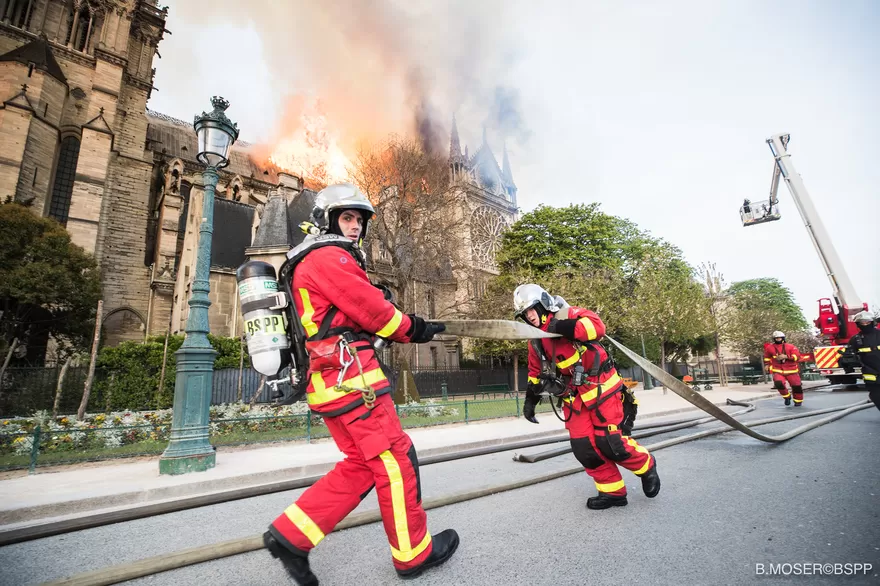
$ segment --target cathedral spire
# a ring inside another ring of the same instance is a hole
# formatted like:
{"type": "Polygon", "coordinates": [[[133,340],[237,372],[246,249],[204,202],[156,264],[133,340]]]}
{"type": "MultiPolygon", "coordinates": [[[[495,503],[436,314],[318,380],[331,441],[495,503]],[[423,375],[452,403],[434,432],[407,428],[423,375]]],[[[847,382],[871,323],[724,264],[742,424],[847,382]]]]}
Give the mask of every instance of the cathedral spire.
{"type": "Polygon", "coordinates": [[[457,163],[462,161],[462,155],[460,141],[455,116],[453,112],[451,132],[449,158],[450,163],[457,163]]]}
{"type": "Polygon", "coordinates": [[[515,187],[515,184],[512,175],[508,154],[506,147],[506,141],[503,147],[503,157],[502,176],[505,182],[511,187],[515,187]]]}

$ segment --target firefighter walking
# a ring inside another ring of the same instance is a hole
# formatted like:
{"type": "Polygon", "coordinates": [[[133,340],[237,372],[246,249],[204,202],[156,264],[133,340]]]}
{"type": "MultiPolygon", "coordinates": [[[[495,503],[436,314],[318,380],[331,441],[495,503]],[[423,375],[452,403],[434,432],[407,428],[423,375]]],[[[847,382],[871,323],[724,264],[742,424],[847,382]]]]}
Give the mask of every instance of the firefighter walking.
{"type": "Polygon", "coordinates": [[[398,343],[426,343],[445,328],[440,324],[428,323],[418,316],[402,314],[368,279],[360,243],[375,212],[369,201],[352,184],[339,184],[321,190],[316,199],[309,236],[288,254],[288,262],[295,262],[290,290],[304,335],[310,360],[306,393],[310,409],[321,416],[345,459],[305,492],[274,521],[262,538],[270,553],[281,560],[290,576],[303,586],[319,584],[307,560],[310,551],[375,488],[394,566],[400,578],[411,578],[450,559],[460,542],[457,533],[450,529],[434,535],[429,532],[422,502],[417,454],[410,438],[402,429],[390,394],[391,388],[372,347],[372,334],[398,343]]]}
{"type": "Polygon", "coordinates": [[[774,385],[784,400],[786,407],[794,401],[794,405],[798,407],[802,405],[804,398],[799,366],[800,351],[793,345],[785,342],[785,333],[775,330],[772,335],[772,343],[765,344],[764,353],[764,362],[772,376],[774,385]],[[790,387],[790,392],[786,387],[786,382],[790,387]]]}
{"type": "Polygon", "coordinates": [[[855,322],[860,332],[852,337],[847,346],[853,351],[860,361],[863,379],[871,401],[880,409],[880,358],[880,331],[877,327],[873,314],[867,311],[863,311],[855,316],[855,322]]]}
{"type": "Polygon", "coordinates": [[[624,402],[631,397],[607,352],[598,342],[605,335],[605,325],[597,314],[586,309],[565,305],[561,298],[553,297],[537,284],[523,284],[514,291],[515,315],[534,326],[562,337],[531,340],[528,355],[528,386],[523,409],[524,418],[536,424],[535,407],[541,402],[541,393],[545,391],[551,394],[550,400],[561,400],[563,404],[563,417],[574,455],[595,483],[599,495],[587,499],[587,508],[598,509],[628,505],[626,487],[618,466],[622,466],[640,477],[645,495],[651,499],[659,493],[660,483],[655,458],[630,435],[635,415],[635,404],[624,402]]]}

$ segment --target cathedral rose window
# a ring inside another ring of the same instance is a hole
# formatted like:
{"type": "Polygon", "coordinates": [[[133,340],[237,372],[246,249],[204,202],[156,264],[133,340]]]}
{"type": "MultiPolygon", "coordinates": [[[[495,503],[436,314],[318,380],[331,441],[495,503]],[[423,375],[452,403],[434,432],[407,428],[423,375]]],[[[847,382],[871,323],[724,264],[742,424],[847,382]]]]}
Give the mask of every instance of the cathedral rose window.
{"type": "Polygon", "coordinates": [[[472,217],[471,228],[474,258],[480,265],[494,267],[496,255],[501,245],[502,235],[508,226],[503,217],[496,211],[486,206],[481,206],[474,211],[472,217]]]}

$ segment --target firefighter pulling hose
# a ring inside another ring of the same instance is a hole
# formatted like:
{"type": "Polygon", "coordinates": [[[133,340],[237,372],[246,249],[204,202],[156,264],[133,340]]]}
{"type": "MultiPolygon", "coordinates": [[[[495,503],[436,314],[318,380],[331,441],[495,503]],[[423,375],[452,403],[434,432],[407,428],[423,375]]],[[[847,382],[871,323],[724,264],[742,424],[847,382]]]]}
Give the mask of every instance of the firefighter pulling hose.
{"type": "MultiPolygon", "coordinates": [[[[263,536],[264,545],[298,584],[312,586],[319,583],[309,564],[309,554],[375,487],[395,569],[401,578],[411,578],[448,560],[458,548],[458,534],[450,529],[432,535],[427,529],[427,518],[422,505],[418,458],[409,436],[403,431],[390,395],[391,386],[377,358],[374,343],[379,339],[402,343],[427,343],[444,330],[443,324],[430,323],[417,316],[404,314],[388,300],[387,292],[372,285],[365,271],[366,258],[361,245],[376,210],[353,184],[335,184],[318,193],[310,220],[302,226],[307,235],[302,243],[290,251],[280,271],[281,290],[286,294],[291,348],[285,357],[281,351],[260,361],[267,372],[289,363],[295,391],[287,402],[295,400],[304,392],[311,410],[320,415],[345,458],[277,517],[263,536]]],[[[273,323],[283,303],[263,293],[254,298],[242,296],[242,309],[256,312],[249,323],[273,323]]],[[[242,292],[272,288],[270,266],[244,265],[239,272],[242,292]]],[[[266,327],[248,338],[249,348],[260,349],[266,327]]]]}
{"type": "Polygon", "coordinates": [[[612,358],[599,342],[605,335],[605,325],[596,313],[583,308],[569,306],[561,297],[553,296],[536,284],[523,284],[514,291],[514,315],[544,332],[558,334],[559,338],[531,340],[528,354],[528,388],[523,409],[524,418],[536,424],[535,409],[542,399],[542,392],[550,395],[550,400],[561,403],[564,416],[560,418],[569,432],[572,451],[587,473],[594,480],[598,495],[587,499],[586,506],[591,509],[604,509],[627,505],[626,486],[617,466],[622,466],[641,478],[643,491],[651,499],[661,491],[656,459],[631,436],[637,408],[637,403],[618,374],[612,358]]]}

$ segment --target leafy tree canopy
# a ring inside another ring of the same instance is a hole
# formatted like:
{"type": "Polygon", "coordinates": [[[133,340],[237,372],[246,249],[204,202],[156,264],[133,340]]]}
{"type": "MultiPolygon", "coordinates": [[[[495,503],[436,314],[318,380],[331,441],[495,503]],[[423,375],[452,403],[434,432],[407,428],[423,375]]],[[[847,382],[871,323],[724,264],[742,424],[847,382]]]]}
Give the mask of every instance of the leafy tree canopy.
{"type": "Polygon", "coordinates": [[[62,349],[87,349],[93,333],[96,306],[101,293],[99,272],[93,257],[71,242],[70,234],[55,220],[38,217],[23,205],[16,203],[0,204],[0,311],[0,337],[7,348],[14,338],[25,344],[38,338],[52,336],[60,343],[62,349]]]}

